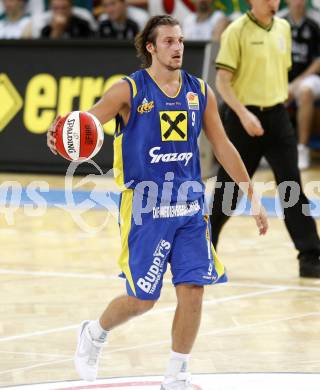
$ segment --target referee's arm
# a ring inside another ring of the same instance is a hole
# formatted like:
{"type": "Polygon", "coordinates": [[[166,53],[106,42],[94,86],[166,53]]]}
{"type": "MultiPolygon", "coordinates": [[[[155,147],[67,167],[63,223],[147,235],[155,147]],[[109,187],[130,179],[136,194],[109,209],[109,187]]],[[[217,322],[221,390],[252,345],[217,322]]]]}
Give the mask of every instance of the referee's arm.
{"type": "Polygon", "coordinates": [[[233,72],[229,70],[221,68],[217,70],[216,83],[217,89],[226,104],[236,113],[245,129],[250,136],[259,136],[263,135],[264,131],[260,122],[258,118],[245,107],[238,99],[232,87],[233,72]]]}
{"type": "Polygon", "coordinates": [[[206,107],[203,118],[203,123],[204,131],[212,147],[214,153],[217,159],[229,175],[239,186],[248,197],[252,203],[253,215],[256,221],[260,234],[265,234],[268,228],[268,224],[266,214],[264,209],[254,192],[252,184],[245,166],[238,152],[229,139],[226,134],[219,116],[216,99],[212,89],[208,86],[208,98],[206,107]]]}
{"type": "Polygon", "coordinates": [[[216,98],[212,90],[208,85],[208,97],[207,104],[203,119],[204,131],[212,147],[215,156],[230,176],[237,184],[246,182],[247,183],[251,181],[241,158],[238,152],[227,136],[221,121],[218,111],[216,98]]]}

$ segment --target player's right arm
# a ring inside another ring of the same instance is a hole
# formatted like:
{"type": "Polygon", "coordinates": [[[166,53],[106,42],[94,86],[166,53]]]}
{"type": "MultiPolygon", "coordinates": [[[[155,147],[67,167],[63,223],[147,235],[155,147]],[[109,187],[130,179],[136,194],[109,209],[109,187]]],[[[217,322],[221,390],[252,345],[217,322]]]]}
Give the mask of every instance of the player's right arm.
{"type": "Polygon", "coordinates": [[[91,114],[95,115],[102,124],[106,123],[112,119],[118,114],[119,114],[123,117],[124,123],[127,123],[130,114],[131,102],[130,88],[128,82],[124,80],[120,80],[111,87],[101,98],[89,111],[91,114]]]}
{"type": "MultiPolygon", "coordinates": [[[[130,87],[127,81],[123,80],[120,80],[111,87],[89,111],[91,114],[95,115],[98,120],[103,124],[109,121],[114,118],[117,114],[121,115],[125,123],[127,123],[130,114],[131,102],[130,87]]],[[[59,115],[48,130],[47,135],[47,144],[50,149],[52,153],[57,154],[55,144],[55,136],[54,138],[55,127],[60,117],[59,115]]]]}

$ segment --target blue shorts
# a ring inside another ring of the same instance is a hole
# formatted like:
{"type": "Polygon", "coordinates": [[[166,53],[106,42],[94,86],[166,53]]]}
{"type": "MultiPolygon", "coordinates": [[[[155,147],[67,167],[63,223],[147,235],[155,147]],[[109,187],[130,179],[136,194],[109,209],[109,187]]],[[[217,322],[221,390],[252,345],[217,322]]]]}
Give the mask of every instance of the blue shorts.
{"type": "Polygon", "coordinates": [[[150,212],[139,215],[140,219],[136,217],[133,211],[133,190],[126,190],[121,194],[120,207],[120,227],[122,248],[119,263],[123,275],[126,279],[127,294],[143,300],[157,300],[159,297],[168,263],[171,265],[172,281],[175,286],[181,284],[208,285],[227,281],[224,267],[217,257],[211,241],[210,224],[208,216],[203,214],[203,202],[202,198],[184,205],[156,206],[150,212]]]}

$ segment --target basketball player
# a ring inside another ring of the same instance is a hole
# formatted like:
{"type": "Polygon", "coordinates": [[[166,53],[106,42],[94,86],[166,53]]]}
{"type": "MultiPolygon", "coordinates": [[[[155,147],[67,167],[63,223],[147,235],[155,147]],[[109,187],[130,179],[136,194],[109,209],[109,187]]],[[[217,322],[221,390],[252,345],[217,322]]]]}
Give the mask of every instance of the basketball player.
{"type": "MultiPolygon", "coordinates": [[[[255,195],[246,170],[239,155],[226,136],[218,115],[216,100],[212,91],[204,82],[181,70],[184,47],[180,24],[170,16],[156,16],[151,18],[136,40],[137,52],[143,63],[144,68],[123,79],[112,87],[90,111],[104,124],[115,116],[118,124],[115,135],[114,147],[116,180],[123,188],[120,205],[120,221],[122,250],[119,263],[126,280],[127,293],[112,300],[97,321],[84,321],[79,329],[78,345],[75,357],[75,366],[81,378],[88,380],[96,380],[99,354],[109,332],[119,325],[151,309],[159,298],[164,274],[168,263],[171,263],[172,280],[176,289],[177,305],[172,327],[172,351],[161,389],[191,389],[190,376],[187,372],[187,362],[199,328],[204,285],[227,281],[222,263],[218,260],[210,240],[208,216],[203,214],[204,198],[203,185],[201,180],[197,139],[203,126],[217,158],[236,182],[240,184],[251,200],[256,211],[254,217],[260,234],[265,234],[267,230],[266,214],[255,195]],[[145,205],[153,202],[153,208],[136,219],[137,205],[145,205]]],[[[55,154],[54,126],[48,131],[48,145],[55,154]]]]}

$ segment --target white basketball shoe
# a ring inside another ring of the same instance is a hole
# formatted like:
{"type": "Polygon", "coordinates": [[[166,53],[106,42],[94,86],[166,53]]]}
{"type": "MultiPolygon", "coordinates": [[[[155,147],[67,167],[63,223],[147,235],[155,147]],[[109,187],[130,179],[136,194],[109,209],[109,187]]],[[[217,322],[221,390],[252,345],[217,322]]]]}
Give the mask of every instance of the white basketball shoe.
{"type": "Polygon", "coordinates": [[[177,377],[165,377],[161,385],[161,389],[159,390],[194,390],[194,388],[192,384],[191,383],[191,375],[188,373],[184,372],[180,372],[177,376],[177,377]]]}
{"type": "Polygon", "coordinates": [[[76,370],[81,378],[82,379],[88,381],[92,381],[96,380],[97,376],[99,357],[101,351],[104,344],[105,344],[105,340],[94,340],[92,337],[88,326],[90,321],[84,321],[80,325],[78,333],[78,340],[76,352],[74,358],[74,362],[76,370]]]}

